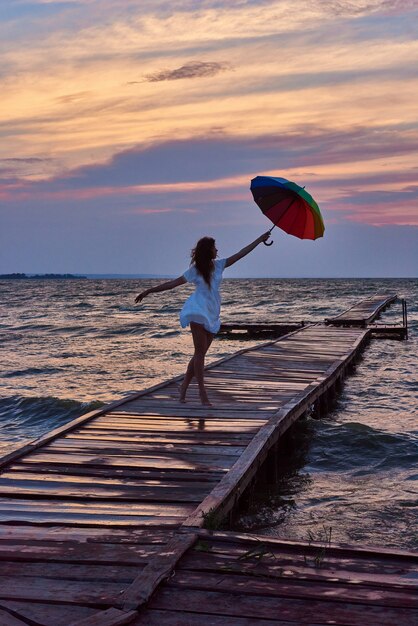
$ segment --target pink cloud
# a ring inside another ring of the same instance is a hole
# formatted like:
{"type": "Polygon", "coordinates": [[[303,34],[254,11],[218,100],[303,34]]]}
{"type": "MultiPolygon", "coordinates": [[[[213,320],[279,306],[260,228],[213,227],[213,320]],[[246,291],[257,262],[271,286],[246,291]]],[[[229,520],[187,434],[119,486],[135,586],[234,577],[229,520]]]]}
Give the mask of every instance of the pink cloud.
{"type": "Polygon", "coordinates": [[[170,208],[147,208],[138,207],[134,208],[130,208],[128,212],[143,215],[157,214],[162,213],[170,213],[174,212],[174,209],[170,208]]]}
{"type": "Polygon", "coordinates": [[[346,215],[346,219],[353,222],[362,223],[377,226],[395,225],[414,226],[418,226],[418,210],[416,204],[406,202],[402,203],[398,203],[390,204],[383,207],[379,205],[367,207],[358,212],[352,212],[346,215]]]}

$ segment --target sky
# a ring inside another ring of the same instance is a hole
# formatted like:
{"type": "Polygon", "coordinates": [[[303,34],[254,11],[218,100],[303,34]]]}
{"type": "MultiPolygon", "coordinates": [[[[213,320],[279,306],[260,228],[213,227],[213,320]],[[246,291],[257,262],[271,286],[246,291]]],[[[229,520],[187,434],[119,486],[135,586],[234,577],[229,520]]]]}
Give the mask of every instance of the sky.
{"type": "Polygon", "coordinates": [[[282,176],[305,186],[321,207],[326,228],[324,238],[305,242],[274,229],[271,248],[262,246],[228,271],[228,276],[305,277],[417,277],[418,254],[418,0],[259,0],[1,0],[0,9],[0,272],[51,272],[179,275],[188,267],[191,249],[200,236],[215,236],[220,257],[231,255],[271,226],[251,198],[250,180],[257,175],[282,176]]]}

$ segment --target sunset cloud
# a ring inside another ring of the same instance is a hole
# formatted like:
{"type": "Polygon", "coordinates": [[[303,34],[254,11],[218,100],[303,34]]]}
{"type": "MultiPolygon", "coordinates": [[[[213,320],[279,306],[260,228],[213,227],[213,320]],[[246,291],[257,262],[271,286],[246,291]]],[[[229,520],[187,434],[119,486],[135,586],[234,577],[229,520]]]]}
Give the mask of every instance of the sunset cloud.
{"type": "Polygon", "coordinates": [[[175,80],[197,78],[214,76],[220,72],[230,68],[226,63],[213,62],[191,61],[178,68],[171,70],[164,70],[145,76],[145,80],[149,82],[157,82],[171,80],[175,80]]]}

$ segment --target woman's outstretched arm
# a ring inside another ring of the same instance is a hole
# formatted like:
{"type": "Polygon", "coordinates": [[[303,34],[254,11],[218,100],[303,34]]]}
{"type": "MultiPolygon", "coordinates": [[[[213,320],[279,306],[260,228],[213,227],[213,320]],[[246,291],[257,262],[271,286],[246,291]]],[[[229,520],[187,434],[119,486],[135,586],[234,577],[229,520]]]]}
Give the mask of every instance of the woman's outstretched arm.
{"type": "Polygon", "coordinates": [[[145,297],[152,293],[155,293],[170,290],[175,288],[186,283],[187,282],[183,275],[176,279],[166,282],[154,287],[152,287],[144,291],[137,295],[135,299],[135,303],[141,302],[145,297]]]}
{"type": "Polygon", "coordinates": [[[257,247],[261,242],[267,241],[270,236],[270,231],[268,231],[262,235],[255,240],[250,244],[245,247],[235,254],[227,258],[225,267],[228,267],[235,263],[244,257],[257,247]]]}

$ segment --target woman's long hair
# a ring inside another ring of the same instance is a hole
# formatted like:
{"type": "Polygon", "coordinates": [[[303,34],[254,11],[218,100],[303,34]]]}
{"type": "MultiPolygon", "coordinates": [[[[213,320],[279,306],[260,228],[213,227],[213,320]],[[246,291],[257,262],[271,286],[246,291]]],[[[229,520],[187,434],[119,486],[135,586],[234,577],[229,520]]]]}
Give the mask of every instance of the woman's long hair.
{"type": "Polygon", "coordinates": [[[211,276],[214,269],[214,252],[215,240],[210,237],[202,237],[197,243],[191,254],[192,263],[194,263],[198,272],[202,275],[205,281],[210,288],[211,282],[211,276]]]}

